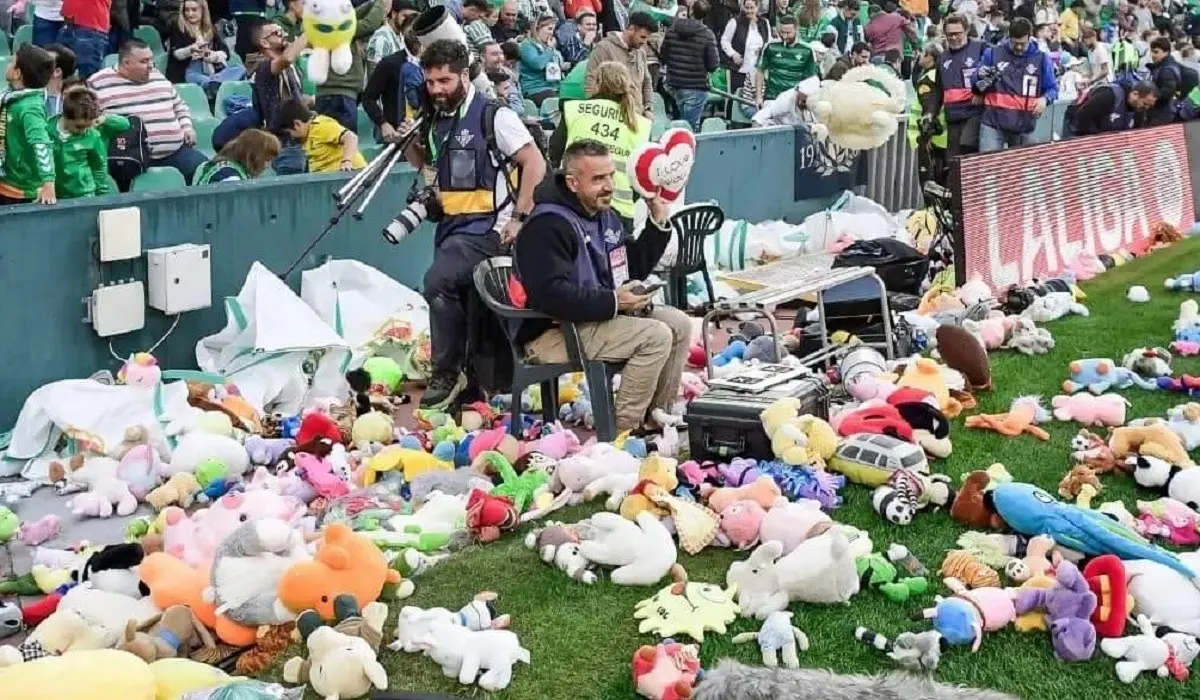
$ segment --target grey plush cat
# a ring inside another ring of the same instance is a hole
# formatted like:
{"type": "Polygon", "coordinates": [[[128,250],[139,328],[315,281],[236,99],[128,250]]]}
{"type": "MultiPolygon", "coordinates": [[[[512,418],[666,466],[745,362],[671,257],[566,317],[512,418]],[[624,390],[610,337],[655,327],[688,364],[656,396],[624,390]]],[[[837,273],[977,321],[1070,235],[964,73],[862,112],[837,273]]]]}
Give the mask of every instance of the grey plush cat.
{"type": "Polygon", "coordinates": [[[410,485],[411,499],[415,505],[423,503],[432,492],[439,491],[448,495],[468,495],[475,487],[489,492],[493,485],[486,477],[470,468],[461,468],[450,471],[436,470],[423,473],[414,478],[410,485]]]}
{"type": "Polygon", "coordinates": [[[934,682],[921,675],[899,672],[893,672],[873,676],[856,674],[835,674],[826,670],[753,668],[726,658],[705,674],[695,690],[691,700],[771,700],[789,698],[809,700],[877,700],[889,698],[932,700],[1019,700],[1015,696],[993,691],[968,688],[934,682]]]}
{"type": "Polygon", "coordinates": [[[205,599],[216,603],[216,612],[241,625],[249,627],[280,625],[296,617],[277,599],[278,584],[285,571],[295,563],[308,557],[301,534],[285,522],[276,518],[245,522],[227,536],[216,549],[211,570],[210,586],[205,592],[205,599]]]}

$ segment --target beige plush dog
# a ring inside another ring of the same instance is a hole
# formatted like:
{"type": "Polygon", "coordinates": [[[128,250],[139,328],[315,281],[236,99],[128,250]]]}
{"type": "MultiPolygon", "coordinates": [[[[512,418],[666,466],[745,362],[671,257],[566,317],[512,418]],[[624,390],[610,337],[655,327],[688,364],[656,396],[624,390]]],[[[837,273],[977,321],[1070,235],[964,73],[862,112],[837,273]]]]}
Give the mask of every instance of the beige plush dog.
{"type": "Polygon", "coordinates": [[[382,630],[388,611],[386,604],[375,602],[369,603],[359,612],[354,597],[343,593],[334,600],[334,608],[337,621],[334,627],[327,626],[315,611],[310,610],[301,614],[297,621],[297,630],[305,641],[309,658],[293,657],[286,662],[283,669],[283,679],[290,683],[309,683],[316,693],[327,700],[345,700],[364,696],[374,688],[384,691],[388,685],[386,672],[376,657],[382,638],[382,630]]]}
{"type": "Polygon", "coordinates": [[[194,475],[188,472],[180,472],[175,474],[165,483],[149,492],[146,496],[145,501],[159,511],[171,505],[177,505],[185,509],[192,505],[195,494],[200,491],[200,486],[194,475]]]}

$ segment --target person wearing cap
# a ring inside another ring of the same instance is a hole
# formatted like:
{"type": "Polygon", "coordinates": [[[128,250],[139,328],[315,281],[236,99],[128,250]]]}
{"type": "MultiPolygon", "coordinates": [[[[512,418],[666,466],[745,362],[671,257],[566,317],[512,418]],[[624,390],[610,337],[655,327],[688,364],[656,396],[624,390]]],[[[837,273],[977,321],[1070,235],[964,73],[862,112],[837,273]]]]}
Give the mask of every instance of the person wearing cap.
{"type": "Polygon", "coordinates": [[[778,28],[779,40],[767,44],[760,54],[757,69],[755,88],[757,106],[760,110],[766,101],[775,99],[781,93],[808,77],[817,75],[817,68],[812,49],[806,44],[797,40],[797,19],[786,15],[781,20],[778,28]]]}
{"type": "Polygon", "coordinates": [[[807,107],[807,99],[816,94],[820,86],[820,79],[813,75],[796,86],[781,93],[774,99],[766,103],[752,117],[753,124],[760,127],[773,126],[794,126],[813,122],[814,118],[807,107]]]}

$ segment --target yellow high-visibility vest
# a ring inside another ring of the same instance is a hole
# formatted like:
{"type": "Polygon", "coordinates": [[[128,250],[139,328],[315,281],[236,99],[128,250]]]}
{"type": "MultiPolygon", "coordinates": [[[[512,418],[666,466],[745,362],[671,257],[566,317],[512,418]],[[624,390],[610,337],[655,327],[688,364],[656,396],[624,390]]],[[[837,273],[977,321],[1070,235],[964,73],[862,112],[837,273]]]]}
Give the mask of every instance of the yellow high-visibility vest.
{"type": "Polygon", "coordinates": [[[632,129],[621,119],[621,107],[619,103],[607,99],[571,100],[563,105],[562,112],[567,131],[566,146],[585,139],[595,140],[607,145],[615,167],[612,208],[621,216],[631,220],[634,215],[634,201],[632,187],[625,168],[632,152],[650,139],[651,120],[641,115],[634,115],[636,129],[632,129]]]}

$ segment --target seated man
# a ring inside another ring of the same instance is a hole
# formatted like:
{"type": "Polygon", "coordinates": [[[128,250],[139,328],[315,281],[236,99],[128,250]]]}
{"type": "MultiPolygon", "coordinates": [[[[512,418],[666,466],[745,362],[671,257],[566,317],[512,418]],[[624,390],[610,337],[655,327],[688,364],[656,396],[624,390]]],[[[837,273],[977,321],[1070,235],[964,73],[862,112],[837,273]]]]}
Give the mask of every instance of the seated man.
{"type": "MultiPolygon", "coordinates": [[[[615,403],[617,431],[658,427],[678,421],[671,414],[692,335],[689,317],[677,309],[657,306],[646,315],[636,315],[648,307],[652,295],[637,294],[630,283],[648,275],[665,250],[670,236],[666,202],[648,200],[650,216],[639,239],[625,239],[620,220],[611,208],[614,165],[605,145],[585,138],[564,150],[561,171],[542,183],[535,192],[535,206],[514,246],[514,271],[521,283],[512,300],[554,318],[578,323],[584,353],[592,359],[608,362],[626,362],[615,403]]],[[[516,336],[535,360],[546,363],[566,362],[567,351],[562,333],[549,320],[523,321],[516,336]]]]}

